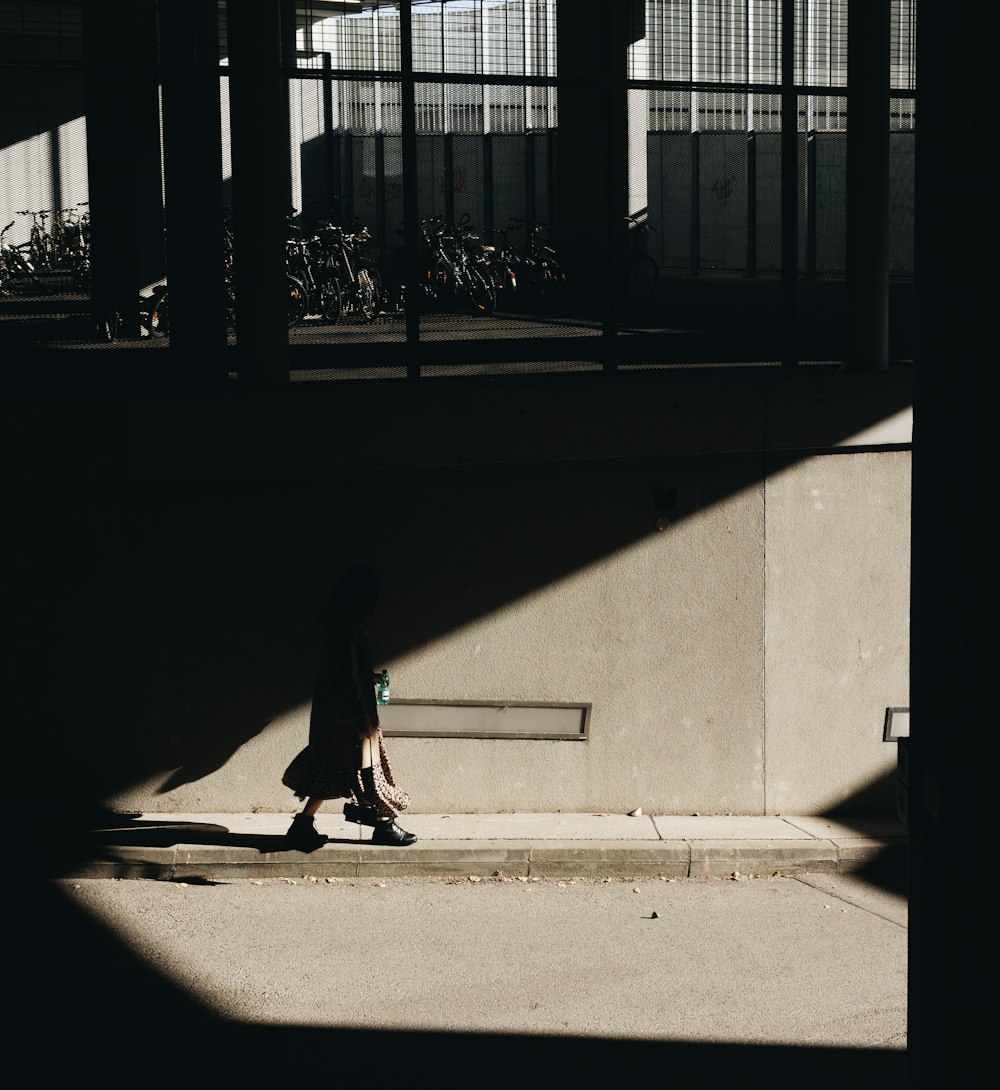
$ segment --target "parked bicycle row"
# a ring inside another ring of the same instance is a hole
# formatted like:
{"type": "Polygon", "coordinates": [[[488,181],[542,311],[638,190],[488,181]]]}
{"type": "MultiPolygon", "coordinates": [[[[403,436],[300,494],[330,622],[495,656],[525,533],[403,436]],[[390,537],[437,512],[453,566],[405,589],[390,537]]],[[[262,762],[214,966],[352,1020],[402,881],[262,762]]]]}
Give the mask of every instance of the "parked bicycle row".
{"type": "Polygon", "coordinates": [[[525,242],[520,247],[513,244],[507,231],[497,231],[493,241],[486,241],[473,227],[469,216],[465,215],[456,224],[447,224],[441,215],[422,220],[420,226],[419,258],[421,297],[420,308],[436,310],[465,309],[484,315],[492,314],[499,302],[509,308],[519,301],[532,299],[548,303],[559,302],[566,280],[553,247],[545,241],[546,224],[512,219],[512,226],[524,228],[525,242]]]}
{"type": "Polygon", "coordinates": [[[8,236],[18,223],[16,217],[0,230],[0,293],[11,294],[17,291],[37,291],[54,290],[53,283],[42,278],[44,273],[63,273],[69,276],[74,286],[82,290],[88,284],[90,265],[90,217],[86,209],[88,202],[84,201],[69,209],[17,211],[16,215],[31,219],[27,240],[20,243],[11,243],[8,236]]]}
{"type": "MultiPolygon", "coordinates": [[[[440,216],[427,217],[418,224],[418,274],[412,282],[406,274],[408,256],[403,229],[396,247],[377,247],[369,229],[357,220],[345,225],[320,220],[309,232],[301,226],[301,216],[293,209],[287,219],[285,288],[289,328],[309,321],[332,325],[346,318],[371,323],[377,315],[400,315],[406,311],[408,283],[416,284],[420,312],[492,314],[499,305],[505,310],[556,306],[567,299],[567,277],[544,223],[511,217],[508,229],[495,230],[488,241],[473,226],[468,214],[449,224],[440,216]]],[[[45,290],[39,270],[70,273],[79,291],[89,287],[90,253],[90,219],[81,206],[71,211],[20,213],[33,219],[28,240],[16,245],[4,241],[15,220],[0,230],[0,294],[45,290]]],[[[651,229],[642,217],[629,215],[630,247],[616,282],[622,303],[643,305],[652,301],[660,269],[645,250],[645,234],[651,229]]],[[[140,324],[144,335],[160,336],[169,332],[169,295],[166,280],[139,298],[140,324]]],[[[227,329],[234,332],[236,316],[235,243],[231,226],[224,229],[223,246],[227,329]]],[[[599,263],[581,266],[577,295],[598,288],[604,275],[599,263]]],[[[114,319],[101,325],[114,330],[114,319]]]]}
{"type": "MultiPolygon", "coordinates": [[[[486,242],[474,229],[467,214],[455,224],[446,224],[440,215],[420,221],[420,262],[421,306],[435,309],[463,307],[488,315],[501,302],[505,308],[515,308],[522,302],[532,307],[553,306],[568,302],[570,278],[552,243],[547,223],[511,217],[509,229],[494,230],[493,240],[486,242]],[[509,236],[519,233],[523,241],[517,246],[509,236]]],[[[652,229],[644,212],[624,216],[627,244],[612,266],[598,248],[589,249],[577,266],[572,285],[578,302],[592,294],[599,302],[604,291],[612,289],[617,304],[625,310],[646,306],[654,299],[661,269],[647,249],[647,235],[652,229]]]]}
{"type": "MultiPolygon", "coordinates": [[[[308,318],[319,318],[332,325],[349,313],[371,322],[382,307],[383,297],[382,281],[377,268],[365,251],[371,240],[370,232],[358,224],[351,230],[325,222],[314,235],[304,235],[296,225],[294,213],[287,218],[288,234],[285,249],[285,290],[289,328],[298,325],[308,318]]],[[[170,305],[168,285],[166,281],[140,297],[140,324],[146,336],[168,335],[170,326],[170,305]]],[[[224,230],[222,250],[227,330],[233,333],[236,319],[236,246],[232,229],[227,225],[224,230]]]]}
{"type": "MultiPolygon", "coordinates": [[[[497,243],[486,243],[472,228],[469,216],[450,226],[437,216],[420,221],[418,304],[422,311],[467,311],[482,315],[493,314],[499,298],[511,304],[515,297],[535,297],[549,303],[559,300],[566,280],[552,247],[545,240],[546,224],[512,219],[512,226],[523,228],[527,240],[521,248],[512,244],[504,231],[497,243]]],[[[303,231],[294,210],[287,220],[285,283],[289,328],[310,320],[332,325],[350,316],[369,323],[379,315],[403,314],[406,306],[406,247],[377,248],[369,229],[357,220],[345,226],[321,220],[311,232],[303,231]]],[[[169,332],[169,297],[166,282],[141,299],[141,320],[145,333],[156,337],[169,332]]],[[[226,227],[223,248],[229,330],[234,329],[236,308],[235,244],[231,228],[226,227]]]]}
{"type": "MultiPolygon", "coordinates": [[[[470,311],[484,316],[493,313],[500,299],[509,305],[519,291],[521,297],[535,295],[550,302],[556,301],[566,280],[552,247],[544,240],[545,224],[516,220],[511,223],[523,226],[527,238],[523,247],[514,246],[504,231],[497,242],[485,242],[465,215],[455,224],[447,224],[440,215],[419,221],[418,265],[419,307],[425,311],[470,311]]],[[[297,230],[288,243],[288,275],[290,279],[290,325],[310,315],[334,324],[343,314],[354,314],[369,322],[378,314],[402,313],[406,306],[406,252],[403,244],[394,248],[377,248],[368,229],[356,221],[349,228],[322,221],[311,235],[297,230]]],[[[397,232],[405,242],[405,232],[397,232]]]]}
{"type": "MultiPolygon", "coordinates": [[[[505,309],[561,303],[566,297],[567,275],[551,241],[546,223],[511,217],[508,229],[495,230],[488,241],[476,230],[467,214],[451,225],[438,215],[419,222],[419,308],[423,311],[465,311],[488,316],[501,304],[505,309]]],[[[287,218],[286,283],[289,326],[311,319],[333,324],[351,315],[369,323],[379,314],[400,314],[406,306],[406,255],[403,241],[395,247],[377,247],[369,229],[357,221],[344,226],[321,220],[312,231],[304,231],[294,209],[287,218]]],[[[16,245],[6,241],[17,220],[0,229],[0,294],[64,292],[66,274],[77,290],[86,291],[90,278],[90,218],[83,201],[76,208],[17,213],[31,219],[27,240],[16,245]]],[[[646,235],[651,229],[644,216],[628,216],[629,250],[616,278],[618,300],[628,306],[652,301],[660,268],[646,250],[646,235]]],[[[236,311],[233,266],[234,245],[231,228],[226,226],[224,256],[230,328],[236,311]]],[[[159,302],[159,321],[150,316],[149,334],[165,332],[168,304],[165,283],[144,299],[144,314],[159,302]]],[[[579,289],[599,284],[604,275],[600,262],[580,268],[579,289]]]]}
{"type": "MultiPolygon", "coordinates": [[[[495,230],[488,242],[465,214],[454,224],[438,215],[422,219],[418,224],[417,307],[421,312],[491,314],[499,307],[512,311],[522,307],[550,309],[568,301],[569,280],[544,222],[511,217],[508,229],[495,230]]],[[[345,226],[319,220],[311,232],[300,227],[300,216],[293,211],[288,218],[289,237],[286,246],[286,274],[289,326],[312,320],[335,324],[347,315],[369,323],[378,315],[399,315],[405,311],[408,282],[405,230],[398,230],[399,246],[378,248],[368,228],[356,220],[345,226]]],[[[652,301],[659,276],[659,266],[646,250],[646,237],[651,228],[643,214],[625,216],[629,245],[614,278],[617,300],[624,307],[642,306],[652,301]]],[[[580,288],[586,282],[599,289],[606,272],[596,251],[581,267],[580,288]]]]}

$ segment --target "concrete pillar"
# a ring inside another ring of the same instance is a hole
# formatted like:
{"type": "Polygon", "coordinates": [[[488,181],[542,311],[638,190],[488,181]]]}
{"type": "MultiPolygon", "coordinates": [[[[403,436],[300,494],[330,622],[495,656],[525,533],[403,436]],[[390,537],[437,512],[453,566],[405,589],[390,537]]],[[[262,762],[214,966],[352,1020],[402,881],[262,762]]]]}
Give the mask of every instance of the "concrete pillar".
{"type": "Polygon", "coordinates": [[[869,0],[850,5],[848,27],[847,221],[847,232],[848,366],[853,371],[878,371],[888,367],[889,291],[889,152],[890,0],[869,0]]]}
{"type": "Polygon", "coordinates": [[[285,249],[290,198],[288,127],[281,63],[282,20],[280,0],[244,0],[228,6],[234,255],[236,292],[237,373],[240,384],[252,390],[280,389],[289,382],[289,369],[285,249]]]}
{"type": "Polygon", "coordinates": [[[611,271],[623,258],[628,239],[624,217],[645,201],[646,133],[645,92],[629,92],[626,87],[630,46],[645,38],[643,6],[634,0],[609,5],[605,0],[580,0],[572,4],[559,4],[557,16],[559,122],[557,140],[556,187],[553,220],[561,258],[574,279],[579,267],[604,271],[606,283],[591,280],[587,286],[597,290],[609,308],[612,302],[611,271]]]}
{"type": "Polygon", "coordinates": [[[224,230],[221,133],[218,65],[218,14],[216,0],[174,0],[160,7],[160,19],[167,262],[170,314],[171,374],[185,386],[216,388],[226,380],[226,309],[222,239],[224,230]]]}
{"type": "Polygon", "coordinates": [[[997,901],[988,890],[993,850],[999,739],[992,712],[996,669],[995,588],[996,544],[987,526],[993,498],[987,471],[995,459],[995,253],[998,219],[992,173],[975,167],[983,139],[982,114],[973,104],[990,102],[995,92],[995,33],[988,31],[992,13],[974,0],[924,0],[918,10],[915,231],[917,308],[914,411],[911,675],[908,1050],[913,1088],[976,1085],[993,1060],[995,1027],[991,952],[996,945],[997,901]]]}
{"type": "Polygon", "coordinates": [[[138,315],[140,290],[163,275],[163,237],[158,86],[156,67],[156,5],[154,0],[87,0],[82,7],[89,204],[91,227],[91,306],[95,327],[116,312],[121,316],[120,335],[132,337],[139,335],[138,315]]]}

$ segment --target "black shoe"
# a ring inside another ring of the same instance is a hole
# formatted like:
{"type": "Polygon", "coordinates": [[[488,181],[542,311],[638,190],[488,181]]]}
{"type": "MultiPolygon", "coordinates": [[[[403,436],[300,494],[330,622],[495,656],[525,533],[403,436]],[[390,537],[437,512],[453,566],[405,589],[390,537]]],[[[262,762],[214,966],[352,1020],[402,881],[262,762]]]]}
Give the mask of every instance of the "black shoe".
{"type": "Polygon", "coordinates": [[[313,818],[300,814],[295,816],[285,838],[285,845],[287,849],[312,852],[327,842],[328,838],[316,830],[314,826],[313,818]]]}
{"type": "Polygon", "coordinates": [[[408,846],[417,840],[416,835],[402,829],[393,820],[388,821],[379,821],[375,825],[371,841],[374,844],[400,846],[408,846]]]}
{"type": "Polygon", "coordinates": [[[376,824],[376,811],[372,808],[356,805],[352,803],[345,803],[343,810],[344,816],[346,820],[352,822],[374,827],[376,824]]]}

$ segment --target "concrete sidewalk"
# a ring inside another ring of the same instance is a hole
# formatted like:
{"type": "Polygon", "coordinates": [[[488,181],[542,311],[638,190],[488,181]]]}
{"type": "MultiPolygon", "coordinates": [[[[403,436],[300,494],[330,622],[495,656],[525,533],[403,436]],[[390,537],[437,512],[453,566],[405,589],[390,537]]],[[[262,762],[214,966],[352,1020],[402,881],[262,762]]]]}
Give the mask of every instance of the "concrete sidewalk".
{"type": "Polygon", "coordinates": [[[905,827],[894,819],[835,820],[814,816],[644,816],[552,813],[405,815],[399,822],[419,839],[407,848],[376,846],[369,842],[371,830],[347,823],[333,803],[316,817],[316,828],[331,839],[312,853],[284,850],[283,839],[290,822],[290,814],[147,813],[113,818],[88,831],[58,868],[63,877],[195,880],[278,877],[508,876],[513,877],[720,877],[812,871],[851,872],[877,868],[905,872],[908,840],[905,827]]]}

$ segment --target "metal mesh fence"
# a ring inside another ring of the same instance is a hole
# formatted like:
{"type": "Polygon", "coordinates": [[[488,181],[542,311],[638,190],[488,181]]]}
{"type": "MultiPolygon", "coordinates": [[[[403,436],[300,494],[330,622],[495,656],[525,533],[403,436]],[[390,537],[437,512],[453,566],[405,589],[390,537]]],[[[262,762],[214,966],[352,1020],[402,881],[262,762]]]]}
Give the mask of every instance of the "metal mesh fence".
{"type": "MultiPolygon", "coordinates": [[[[281,60],[287,113],[289,248],[306,301],[289,303],[289,345],[311,352],[296,376],[396,377],[407,363],[358,364],[366,351],[406,346],[425,374],[523,373],[628,360],[635,331],[675,331],[693,311],[677,288],[679,280],[773,281],[782,273],[782,0],[653,0],[621,7],[628,24],[615,69],[567,77],[558,64],[592,39],[555,0],[446,0],[413,2],[300,0],[283,5],[281,60]],[[599,239],[630,216],[624,247],[596,270],[561,262],[564,243],[601,254],[599,239]],[[581,97],[588,82],[621,95],[581,138],[581,97]],[[562,338],[615,340],[616,345],[544,359],[538,344],[562,338]],[[434,346],[451,341],[473,346],[478,359],[448,362],[434,346]],[[570,216],[572,201],[593,193],[591,222],[570,216]]],[[[163,130],[163,0],[108,1],[118,14],[98,61],[124,83],[109,99],[131,133],[121,187],[93,167],[103,153],[93,91],[85,5],[73,0],[0,0],[0,91],[17,105],[0,127],[0,228],[4,229],[0,324],[17,344],[168,347],[170,343],[168,280],[163,232],[171,165],[163,130]],[[121,263],[111,281],[132,285],[127,307],[99,306],[92,290],[92,258],[121,263]],[[91,253],[91,218],[99,212],[115,221],[96,223],[91,253]]],[[[793,38],[797,112],[798,277],[842,279],[846,265],[847,0],[796,0],[793,38]]],[[[916,0],[891,0],[891,107],[890,270],[896,278],[912,275],[916,0]]],[[[218,56],[220,208],[211,216],[223,225],[235,191],[229,93],[230,3],[214,4],[218,56]]],[[[228,313],[230,345],[239,342],[228,313]]]]}
{"type": "Polygon", "coordinates": [[[0,63],[16,64],[33,63],[48,64],[81,63],[83,58],[82,14],[79,3],[71,0],[6,0],[0,7],[0,63]]]}

